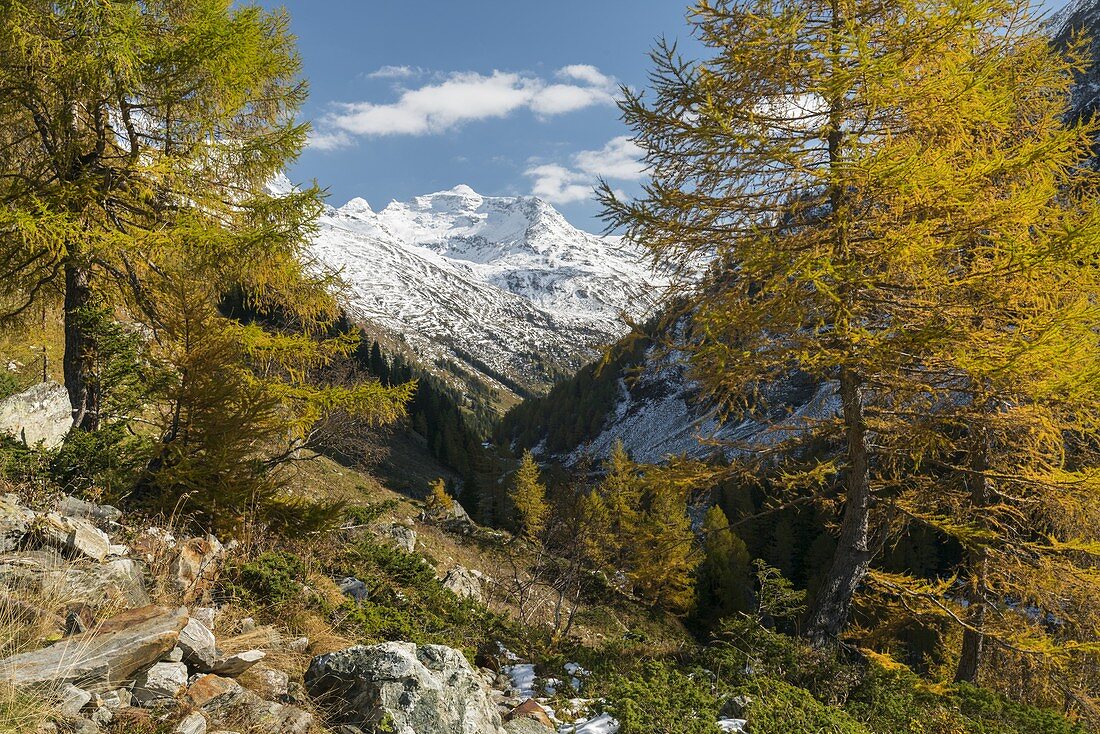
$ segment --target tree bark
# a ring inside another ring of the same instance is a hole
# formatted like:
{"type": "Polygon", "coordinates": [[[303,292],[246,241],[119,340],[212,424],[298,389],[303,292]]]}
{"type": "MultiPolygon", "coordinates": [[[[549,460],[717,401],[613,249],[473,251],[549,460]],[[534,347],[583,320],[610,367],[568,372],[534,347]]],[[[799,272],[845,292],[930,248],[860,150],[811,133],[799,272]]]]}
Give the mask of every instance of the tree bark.
{"type": "Polygon", "coordinates": [[[71,260],[65,267],[64,326],[65,347],[63,363],[64,380],[72,408],[73,429],[92,431],[98,429],[100,396],[96,383],[94,370],[96,346],[94,336],[87,332],[88,308],[93,304],[88,269],[71,260]]]}
{"type": "Polygon", "coordinates": [[[867,572],[873,554],[870,545],[869,520],[871,499],[866,431],[858,377],[850,368],[844,367],[840,373],[840,393],[842,405],[842,417],[845,427],[847,456],[845,506],[838,543],[830,568],[815,598],[807,629],[807,637],[815,647],[827,647],[835,644],[847,620],[854,594],[867,572]]]}
{"type": "MultiPolygon", "coordinates": [[[[969,551],[967,559],[969,582],[966,595],[968,604],[961,652],[954,678],[955,682],[976,683],[983,658],[985,640],[983,631],[987,610],[985,589],[989,562],[986,550],[980,547],[969,551]]],[[[986,429],[978,428],[979,436],[971,453],[970,470],[967,481],[971,489],[971,499],[973,507],[977,512],[983,514],[991,499],[988,475],[989,453],[986,429]]],[[[984,516],[979,514],[979,520],[984,516]]]]}

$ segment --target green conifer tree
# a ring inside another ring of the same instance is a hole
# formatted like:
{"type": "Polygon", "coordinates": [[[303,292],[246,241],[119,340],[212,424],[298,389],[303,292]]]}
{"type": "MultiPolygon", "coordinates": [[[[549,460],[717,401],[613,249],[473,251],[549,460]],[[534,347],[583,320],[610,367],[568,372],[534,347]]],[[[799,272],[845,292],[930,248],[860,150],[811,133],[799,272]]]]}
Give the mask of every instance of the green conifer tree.
{"type": "Polygon", "coordinates": [[[517,530],[521,536],[530,539],[537,539],[545,529],[549,513],[549,508],[546,497],[546,488],[540,479],[539,468],[530,451],[524,451],[520,465],[513,477],[510,499],[516,513],[515,520],[517,530]]]}

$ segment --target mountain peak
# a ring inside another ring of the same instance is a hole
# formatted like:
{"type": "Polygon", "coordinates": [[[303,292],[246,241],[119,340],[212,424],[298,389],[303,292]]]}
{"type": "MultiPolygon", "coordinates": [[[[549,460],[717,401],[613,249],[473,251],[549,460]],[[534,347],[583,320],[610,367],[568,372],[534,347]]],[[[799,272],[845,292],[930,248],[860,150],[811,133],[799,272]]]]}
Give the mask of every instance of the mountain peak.
{"type": "Polygon", "coordinates": [[[481,195],[468,185],[464,184],[458,184],[451,189],[440,193],[445,194],[451,194],[460,196],[479,197],[481,195]]]}

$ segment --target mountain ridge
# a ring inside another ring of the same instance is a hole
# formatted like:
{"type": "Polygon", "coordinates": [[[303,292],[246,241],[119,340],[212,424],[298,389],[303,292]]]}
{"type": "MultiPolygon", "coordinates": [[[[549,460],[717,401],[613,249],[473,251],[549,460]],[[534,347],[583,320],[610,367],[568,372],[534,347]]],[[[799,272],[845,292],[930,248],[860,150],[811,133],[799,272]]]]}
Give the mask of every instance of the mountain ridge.
{"type": "MultiPolygon", "coordinates": [[[[310,249],[319,262],[340,272],[346,284],[347,308],[354,318],[367,321],[401,339],[422,362],[463,372],[468,378],[485,382],[514,398],[544,391],[562,375],[569,375],[628,330],[622,315],[638,318],[649,313],[663,283],[641,264],[642,251],[615,238],[596,236],[572,226],[553,206],[534,196],[483,196],[464,183],[450,189],[390,203],[377,212],[365,199],[353,198],[341,207],[325,207],[310,249]]],[[[290,183],[283,179],[272,184],[272,191],[285,190],[290,183]]]]}

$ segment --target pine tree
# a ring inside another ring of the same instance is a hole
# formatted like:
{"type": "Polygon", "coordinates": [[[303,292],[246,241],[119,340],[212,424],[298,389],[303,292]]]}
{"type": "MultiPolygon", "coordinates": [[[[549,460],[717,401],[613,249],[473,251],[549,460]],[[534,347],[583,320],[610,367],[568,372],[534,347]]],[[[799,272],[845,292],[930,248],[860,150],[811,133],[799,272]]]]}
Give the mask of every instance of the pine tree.
{"type": "Polygon", "coordinates": [[[686,613],[692,608],[695,598],[694,575],[699,559],[688,510],[687,495],[682,488],[664,480],[661,472],[654,469],[644,479],[643,502],[644,510],[635,530],[635,536],[625,538],[628,574],[638,595],[658,606],[677,613],[686,613]]]}
{"type": "Polygon", "coordinates": [[[430,515],[447,517],[453,509],[454,501],[446,489],[445,481],[441,478],[438,478],[429,484],[429,492],[426,502],[427,511],[430,515]]]}
{"type": "Polygon", "coordinates": [[[537,539],[545,528],[549,512],[546,496],[546,488],[540,479],[539,468],[530,451],[524,451],[520,465],[513,477],[510,499],[515,511],[516,526],[520,535],[529,539],[537,539]]]}
{"type": "Polygon", "coordinates": [[[596,490],[602,498],[602,504],[609,520],[610,535],[615,539],[614,550],[610,559],[622,567],[630,564],[633,552],[631,546],[640,542],[640,526],[643,515],[643,483],[638,466],[631,460],[620,439],[616,439],[609,455],[602,467],[604,475],[596,490]]]}
{"type": "Polygon", "coordinates": [[[77,428],[94,429],[100,421],[101,399],[95,369],[97,343],[81,315],[95,309],[120,314],[156,330],[165,320],[152,283],[173,260],[184,259],[190,272],[206,282],[214,300],[235,287],[244,287],[256,301],[275,304],[309,323],[329,316],[331,304],[322,281],[306,273],[300,255],[320,206],[317,189],[275,198],[262,188],[296,156],[305,142],[308,127],[293,120],[307,93],[286,14],[214,0],[172,0],[160,3],[77,1],[58,4],[27,0],[6,3],[0,17],[0,212],[0,319],[14,318],[35,304],[58,298],[63,302],[65,333],[64,373],[77,428]]]}
{"type": "Polygon", "coordinates": [[[746,612],[750,609],[752,581],[750,574],[750,558],[745,544],[730,527],[728,519],[720,507],[716,505],[707,510],[702,528],[704,548],[703,558],[697,570],[696,594],[697,598],[697,616],[708,623],[712,623],[735,612],[746,612]]]}
{"type": "MultiPolygon", "coordinates": [[[[1053,52],[1023,3],[1012,0],[897,0],[705,0],[696,5],[691,24],[712,55],[701,63],[685,61],[667,44],[655,50],[652,98],[627,89],[622,107],[653,176],[642,197],[625,203],[605,185],[601,195],[610,223],[650,250],[653,262],[679,275],[674,297],[693,322],[677,345],[689,356],[693,374],[726,419],[769,419],[763,386],[796,372],[835,386],[838,412],[784,431],[759,461],[782,493],[812,493],[840,515],[837,549],[815,596],[805,631],[818,646],[834,643],[844,626],[853,596],[867,576],[888,506],[913,511],[919,504],[902,500],[950,469],[932,461],[948,432],[934,415],[952,414],[995,373],[1007,382],[998,394],[1026,396],[1096,384],[1095,310],[1097,225],[1091,173],[1076,165],[1088,151],[1090,129],[1062,125],[1070,63],[1053,52]],[[806,462],[806,446],[835,448],[806,462]],[[713,263],[703,278],[694,276],[703,257],[713,263]]],[[[961,523],[968,545],[987,551],[1004,529],[977,490],[961,523]]],[[[1077,399],[1074,411],[1046,412],[1045,423],[1083,437],[1096,411],[1077,399]]],[[[1052,479],[1067,468],[1049,442],[1036,463],[1052,479]]],[[[1061,481],[1050,500],[1069,501],[1071,482],[1061,481]]],[[[956,473],[973,477],[990,473],[973,465],[956,473]]],[[[970,573],[982,576],[979,552],[970,573]]],[[[1015,411],[986,411],[987,420],[1015,411]]]]}

